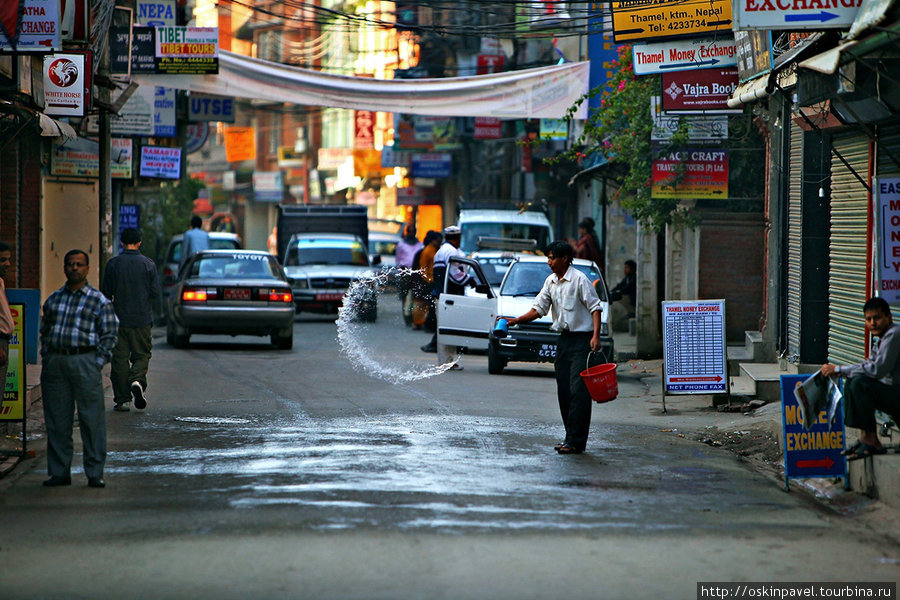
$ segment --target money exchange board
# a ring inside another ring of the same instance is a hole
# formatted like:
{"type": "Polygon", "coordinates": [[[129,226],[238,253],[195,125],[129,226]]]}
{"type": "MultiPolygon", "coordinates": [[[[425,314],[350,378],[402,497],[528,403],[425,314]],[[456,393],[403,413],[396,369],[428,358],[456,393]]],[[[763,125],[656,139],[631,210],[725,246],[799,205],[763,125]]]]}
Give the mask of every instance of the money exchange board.
{"type": "Polygon", "coordinates": [[[664,367],[664,394],[710,394],[727,393],[729,383],[727,369],[725,323],[725,300],[700,300],[696,301],[667,301],[662,303],[664,367]]]}

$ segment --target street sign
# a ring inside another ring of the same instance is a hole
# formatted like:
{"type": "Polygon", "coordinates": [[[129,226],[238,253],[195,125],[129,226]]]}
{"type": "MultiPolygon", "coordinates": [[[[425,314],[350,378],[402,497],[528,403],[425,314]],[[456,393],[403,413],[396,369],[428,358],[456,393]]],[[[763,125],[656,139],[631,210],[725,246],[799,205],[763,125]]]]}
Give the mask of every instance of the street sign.
{"type": "Polygon", "coordinates": [[[6,3],[0,13],[0,51],[29,52],[40,52],[44,53],[62,48],[59,24],[59,0],[24,0],[20,3],[6,3]]]}
{"type": "Polygon", "coordinates": [[[634,43],[633,48],[633,67],[636,75],[642,75],[689,70],[731,67],[737,65],[737,49],[734,38],[730,36],[707,37],[647,43],[634,43]]]}
{"type": "Polygon", "coordinates": [[[721,149],[693,149],[672,153],[664,158],[652,160],[652,176],[651,199],[728,199],[728,151],[721,149]],[[681,167],[685,169],[681,181],[673,185],[676,174],[681,167]]]}
{"type": "Polygon", "coordinates": [[[663,73],[661,77],[662,93],[662,107],[664,111],[696,112],[701,111],[717,111],[742,112],[728,107],[727,102],[738,86],[738,77],[736,68],[729,69],[709,69],[663,73]]]}
{"type": "Polygon", "coordinates": [[[192,92],[189,97],[188,106],[189,106],[188,117],[188,121],[217,121],[230,123],[234,123],[235,119],[235,105],[234,98],[214,96],[195,92],[192,92]]]}
{"type": "Polygon", "coordinates": [[[833,420],[830,424],[824,411],[814,416],[812,425],[808,430],[803,426],[800,408],[793,389],[808,379],[808,375],[781,375],[781,388],[785,469],[785,485],[790,478],[846,477],[846,462],[841,453],[844,448],[844,430],[842,408],[842,402],[837,404],[833,420]]]}
{"type": "Polygon", "coordinates": [[[770,31],[741,31],[735,33],[735,41],[737,49],[737,64],[739,79],[741,84],[760,75],[770,72],[774,65],[772,42],[772,35],[770,31]]]}
{"type": "Polygon", "coordinates": [[[85,69],[86,56],[82,54],[53,54],[44,56],[43,67],[44,97],[45,106],[44,112],[50,115],[73,116],[84,116],[87,101],[86,92],[86,81],[87,73],[85,69]]]}
{"type": "Polygon", "coordinates": [[[900,178],[886,178],[877,180],[873,186],[877,196],[877,203],[879,207],[880,235],[878,242],[881,258],[880,262],[879,279],[880,296],[890,304],[900,303],[900,178]]]}
{"type": "Polygon", "coordinates": [[[665,394],[704,394],[727,393],[729,389],[726,355],[725,320],[725,300],[697,300],[693,301],[662,301],[663,320],[664,370],[663,381],[665,394]]]}
{"type": "Polygon", "coordinates": [[[732,15],[731,0],[620,0],[612,2],[613,26],[615,41],[619,43],[627,41],[641,41],[654,38],[690,37],[710,33],[731,33],[732,15]]]}
{"type": "Polygon", "coordinates": [[[177,148],[153,146],[145,146],[141,148],[141,156],[139,173],[141,177],[150,177],[176,180],[180,178],[181,154],[181,148],[177,148]]]}
{"type": "Polygon", "coordinates": [[[862,0],[843,0],[827,3],[804,0],[735,0],[734,30],[784,30],[840,28],[848,28],[854,21],[862,0]]]}
{"type": "Polygon", "coordinates": [[[448,178],[452,176],[452,155],[448,153],[423,153],[412,155],[411,171],[412,177],[423,178],[448,178]]]}

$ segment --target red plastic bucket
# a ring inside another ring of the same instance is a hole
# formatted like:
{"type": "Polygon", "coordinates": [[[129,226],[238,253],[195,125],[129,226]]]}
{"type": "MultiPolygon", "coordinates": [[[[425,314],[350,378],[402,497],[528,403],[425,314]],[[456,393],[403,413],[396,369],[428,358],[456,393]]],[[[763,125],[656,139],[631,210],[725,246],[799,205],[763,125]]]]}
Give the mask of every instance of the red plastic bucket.
{"type": "Polygon", "coordinates": [[[616,374],[616,369],[617,365],[614,363],[607,363],[590,367],[580,373],[581,376],[593,400],[598,403],[608,402],[614,400],[618,394],[618,390],[616,374]]]}

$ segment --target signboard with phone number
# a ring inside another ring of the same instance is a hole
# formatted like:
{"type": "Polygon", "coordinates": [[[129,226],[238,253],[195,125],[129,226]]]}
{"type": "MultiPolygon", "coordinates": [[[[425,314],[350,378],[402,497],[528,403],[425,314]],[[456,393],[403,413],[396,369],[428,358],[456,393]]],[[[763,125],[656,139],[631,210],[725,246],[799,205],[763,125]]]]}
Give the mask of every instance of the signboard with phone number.
{"type": "Polygon", "coordinates": [[[621,0],[612,2],[614,39],[618,44],[627,41],[645,41],[649,39],[696,36],[701,34],[721,32],[731,34],[732,14],[732,3],[727,0],[621,0]]]}

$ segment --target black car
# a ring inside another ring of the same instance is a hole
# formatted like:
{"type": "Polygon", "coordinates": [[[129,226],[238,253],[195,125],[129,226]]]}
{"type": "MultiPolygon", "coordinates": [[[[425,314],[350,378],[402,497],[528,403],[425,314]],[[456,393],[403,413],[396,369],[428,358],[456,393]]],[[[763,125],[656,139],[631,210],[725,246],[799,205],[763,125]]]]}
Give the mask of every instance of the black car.
{"type": "Polygon", "coordinates": [[[293,343],[294,304],[292,291],[283,270],[275,257],[266,252],[245,250],[206,250],[194,254],[179,274],[180,278],[174,287],[168,303],[167,342],[178,348],[187,347],[191,334],[209,334],[270,336],[273,344],[282,349],[290,349],[293,343]]]}

